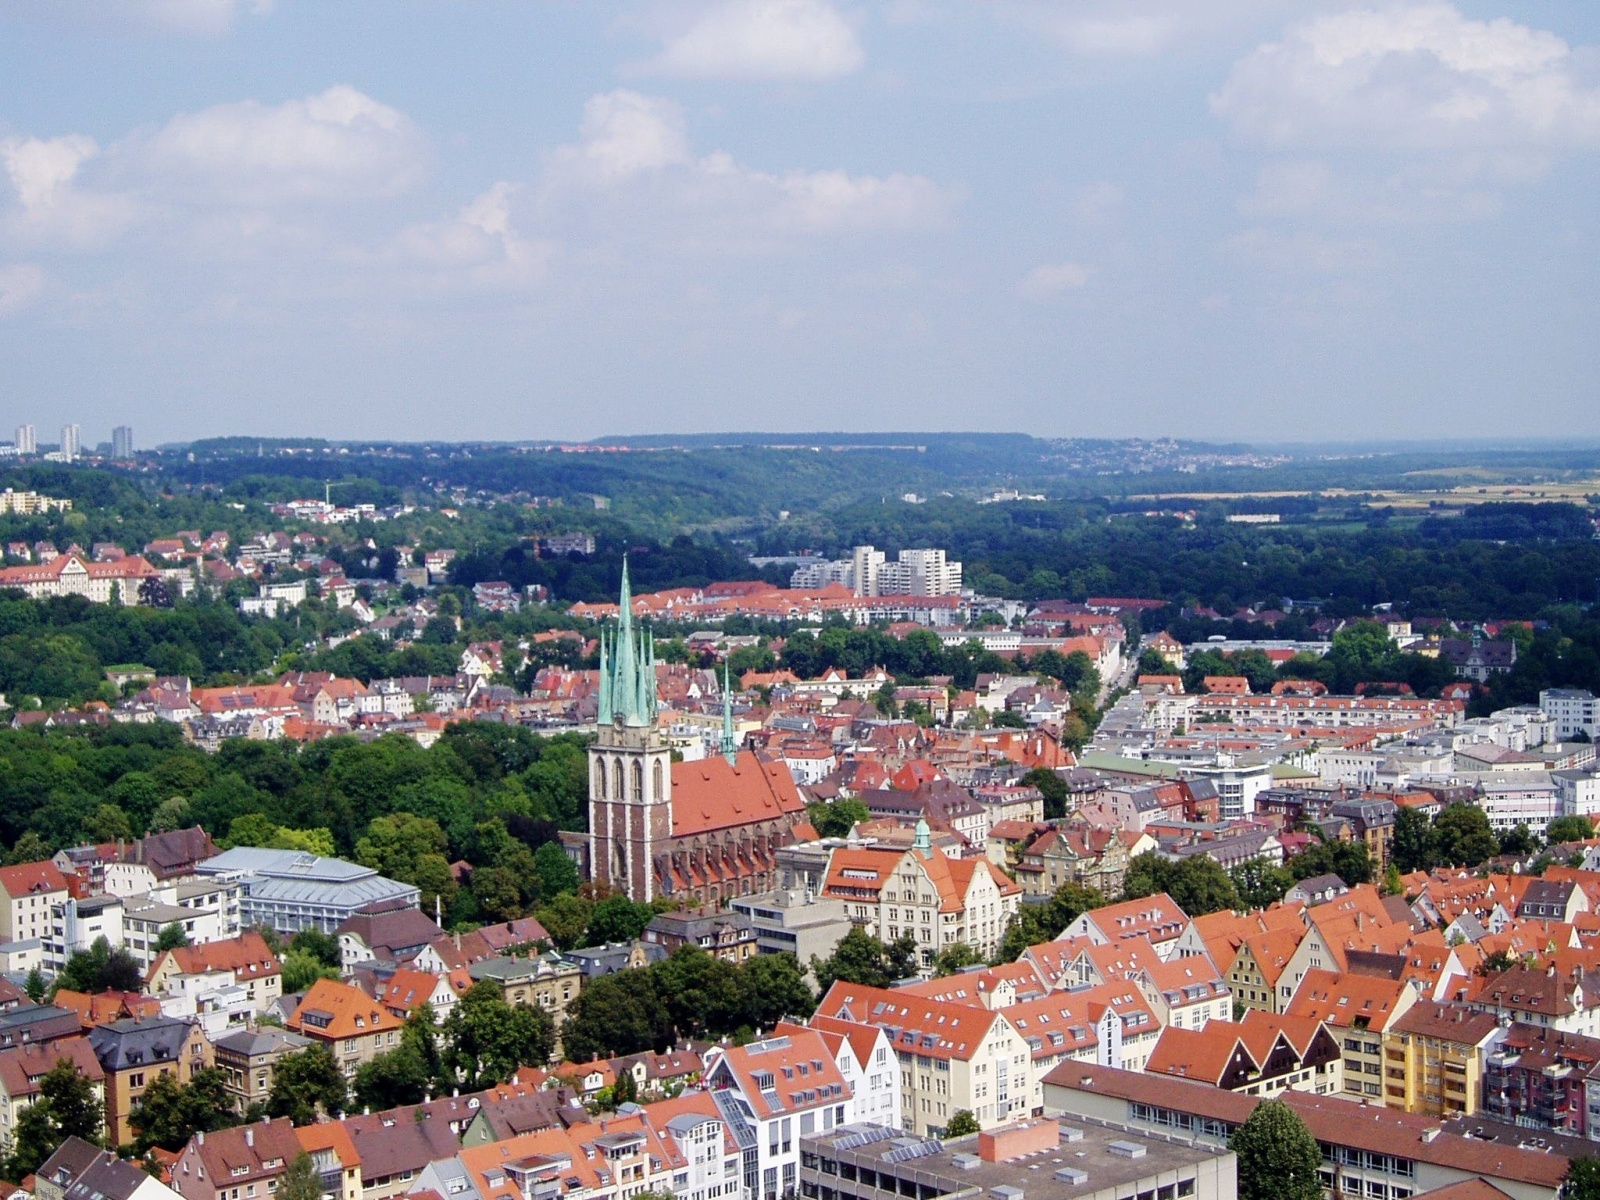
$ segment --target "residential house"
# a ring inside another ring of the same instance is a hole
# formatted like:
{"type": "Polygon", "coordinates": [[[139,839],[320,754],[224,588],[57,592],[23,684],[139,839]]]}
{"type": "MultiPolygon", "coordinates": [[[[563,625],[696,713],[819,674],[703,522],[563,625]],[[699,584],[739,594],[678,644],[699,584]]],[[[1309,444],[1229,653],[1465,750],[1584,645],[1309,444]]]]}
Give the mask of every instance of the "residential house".
{"type": "Polygon", "coordinates": [[[224,987],[238,987],[253,1011],[263,1012],[283,994],[281,965],[259,932],[250,930],[234,938],[204,943],[158,952],[147,975],[146,986],[150,994],[167,997],[186,996],[196,998],[224,987]]]}
{"type": "Polygon", "coordinates": [[[12,1147],[19,1117],[39,1098],[40,1081],[61,1062],[69,1063],[79,1075],[88,1080],[96,1099],[105,1103],[104,1072],[87,1038],[64,1038],[44,1045],[27,1044],[0,1050],[0,1146],[12,1147]]]}
{"type": "Polygon", "coordinates": [[[1491,1013],[1500,1019],[1594,1037],[1600,1035],[1600,973],[1575,967],[1570,974],[1558,971],[1553,965],[1545,968],[1519,964],[1488,979],[1479,991],[1466,1002],[1473,1011],[1491,1013]]]}
{"type": "Polygon", "coordinates": [[[832,852],[822,895],[844,902],[852,920],[886,943],[908,933],[917,942],[922,968],[930,972],[935,956],[957,943],[967,944],[986,959],[997,951],[1007,923],[1020,902],[1021,889],[986,858],[950,858],[930,843],[931,829],[920,819],[912,849],[904,851],[843,847],[832,852]]]}
{"type": "Polygon", "coordinates": [[[848,1086],[820,1032],[792,1025],[783,1034],[741,1046],[715,1047],[708,1053],[704,1082],[741,1152],[746,1192],[764,1200],[776,1200],[797,1191],[800,1137],[846,1123],[849,1106],[848,1086]]]}
{"type": "Polygon", "coordinates": [[[348,1077],[353,1078],[359,1067],[382,1053],[398,1046],[403,1020],[352,985],[329,979],[318,979],[305,994],[295,1012],[285,1024],[288,1029],[326,1047],[348,1077]]]}
{"type": "Polygon", "coordinates": [[[173,1200],[175,1194],[165,1183],[133,1163],[121,1159],[112,1151],[100,1149],[75,1136],[69,1136],[39,1168],[35,1175],[34,1195],[40,1200],[173,1200]]]}
{"type": "Polygon", "coordinates": [[[643,932],[643,941],[663,946],[669,954],[681,946],[692,945],[721,960],[736,963],[745,961],[757,952],[757,937],[754,925],[749,918],[740,913],[707,907],[658,913],[643,932]]]}
{"type": "Polygon", "coordinates": [[[1464,1006],[1423,999],[1390,1024],[1384,1035],[1384,1105],[1410,1112],[1426,1113],[1442,1118],[1475,1113],[1480,1109],[1486,1060],[1506,1031],[1492,1014],[1469,1012],[1464,1006]]]}
{"type": "Polygon", "coordinates": [[[1108,944],[1145,937],[1162,959],[1173,956],[1178,940],[1190,922],[1189,918],[1167,894],[1159,894],[1109,905],[1083,913],[1058,936],[1058,940],[1085,936],[1097,944],[1108,944]]]}
{"type": "Polygon", "coordinates": [[[198,1023],[162,1016],[124,1019],[91,1028],[87,1036],[104,1073],[106,1125],[111,1141],[119,1145],[133,1140],[129,1116],[148,1086],[160,1075],[173,1074],[180,1084],[187,1084],[196,1072],[213,1065],[212,1048],[198,1023]]]}
{"type": "Polygon", "coordinates": [[[213,1040],[214,1064],[223,1071],[225,1086],[237,1113],[243,1114],[256,1104],[265,1105],[269,1099],[277,1062],[285,1055],[304,1049],[312,1044],[310,1039],[273,1026],[233,1030],[213,1040]]]}
{"type": "Polygon", "coordinates": [[[580,990],[584,972],[577,963],[553,951],[530,957],[494,957],[473,963],[466,969],[473,981],[491,980],[500,988],[507,1003],[536,1006],[549,1013],[558,1028],[565,1019],[568,1007],[580,990]]]}
{"type": "Polygon", "coordinates": [[[304,1150],[290,1119],[282,1118],[213,1131],[195,1133],[169,1168],[172,1189],[186,1200],[266,1200],[275,1191],[290,1165],[304,1150]]]}
{"type": "Polygon", "coordinates": [[[0,867],[0,942],[10,943],[36,940],[42,943],[50,936],[52,908],[69,898],[68,881],[54,862],[47,860],[0,867]]]}
{"type": "Polygon", "coordinates": [[[1384,1095],[1383,1043],[1386,1032],[1417,1002],[1417,991],[1404,980],[1315,969],[1306,974],[1286,1010],[1289,1016],[1314,1019],[1330,1027],[1339,1040],[1344,1061],[1343,1083],[1346,1096],[1380,1104],[1384,1095]]]}
{"type": "Polygon", "coordinates": [[[880,1028],[888,1037],[898,1061],[903,1129],[938,1137],[955,1111],[969,1110],[982,1128],[993,1128],[1028,1114],[1032,1108],[1031,1048],[1015,1028],[997,1012],[904,994],[898,991],[836,982],[817,1007],[817,1019],[880,1028]]]}

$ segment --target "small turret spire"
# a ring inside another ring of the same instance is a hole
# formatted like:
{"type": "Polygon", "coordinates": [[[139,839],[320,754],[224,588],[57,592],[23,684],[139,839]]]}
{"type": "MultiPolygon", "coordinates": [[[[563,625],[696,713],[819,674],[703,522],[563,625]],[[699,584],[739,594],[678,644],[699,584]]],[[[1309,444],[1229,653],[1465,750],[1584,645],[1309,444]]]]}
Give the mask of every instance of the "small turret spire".
{"type": "Polygon", "coordinates": [[[925,853],[931,853],[931,829],[925,817],[919,817],[915,827],[913,849],[925,853]]]}
{"type": "Polygon", "coordinates": [[[736,764],[737,750],[733,721],[731,685],[731,678],[728,665],[725,660],[722,694],[722,719],[721,752],[731,766],[736,764]]]}

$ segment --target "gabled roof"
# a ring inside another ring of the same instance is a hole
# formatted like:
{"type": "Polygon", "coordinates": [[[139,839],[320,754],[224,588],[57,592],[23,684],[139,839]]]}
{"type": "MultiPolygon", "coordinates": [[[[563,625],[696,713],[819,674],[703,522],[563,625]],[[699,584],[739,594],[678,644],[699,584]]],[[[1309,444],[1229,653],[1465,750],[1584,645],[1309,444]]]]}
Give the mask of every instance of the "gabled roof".
{"type": "Polygon", "coordinates": [[[731,765],[722,755],[671,764],[672,837],[682,837],[802,813],[805,807],[787,766],[781,761],[763,762],[751,751],[740,751],[731,765]]]}
{"type": "Polygon", "coordinates": [[[873,988],[836,981],[817,1008],[817,1016],[882,1027],[896,1050],[934,1058],[972,1060],[999,1015],[986,1010],[905,995],[896,990],[873,988]]]}
{"type": "Polygon", "coordinates": [[[374,1032],[396,1030],[403,1026],[405,1021],[353,986],[333,979],[318,979],[305,994],[294,1014],[286,1023],[286,1027],[302,1034],[327,1040],[338,1040],[370,1035],[374,1032]]]}
{"type": "Polygon", "coordinates": [[[159,955],[148,974],[153,977],[164,959],[170,956],[182,974],[191,975],[213,972],[230,971],[240,980],[265,977],[281,973],[281,966],[258,931],[250,930],[232,938],[172,949],[159,955]]]}
{"type": "Polygon", "coordinates": [[[1265,1055],[1259,1061],[1241,1039],[1239,1027],[1232,1022],[1210,1021],[1203,1029],[1194,1030],[1173,1026],[1164,1027],[1144,1069],[1151,1074],[1175,1075],[1220,1087],[1231,1070],[1242,1068],[1252,1075],[1259,1070],[1265,1055]]]}
{"type": "Polygon", "coordinates": [[[29,895],[42,894],[68,890],[68,885],[65,877],[52,861],[43,861],[0,867],[0,889],[13,898],[29,895]]]}
{"type": "Polygon", "coordinates": [[[849,1089],[828,1045],[816,1030],[790,1025],[782,1035],[724,1049],[707,1068],[707,1079],[713,1090],[723,1082],[735,1082],[757,1119],[809,1110],[844,1100],[849,1089]]]}
{"type": "Polygon", "coordinates": [[[1354,1028],[1358,1020],[1365,1022],[1365,1028],[1377,1032],[1386,1030],[1407,1006],[1406,1000],[1414,994],[1409,983],[1405,981],[1351,973],[1339,974],[1325,970],[1308,970],[1286,1011],[1291,1016],[1311,1018],[1337,1027],[1354,1028]]]}

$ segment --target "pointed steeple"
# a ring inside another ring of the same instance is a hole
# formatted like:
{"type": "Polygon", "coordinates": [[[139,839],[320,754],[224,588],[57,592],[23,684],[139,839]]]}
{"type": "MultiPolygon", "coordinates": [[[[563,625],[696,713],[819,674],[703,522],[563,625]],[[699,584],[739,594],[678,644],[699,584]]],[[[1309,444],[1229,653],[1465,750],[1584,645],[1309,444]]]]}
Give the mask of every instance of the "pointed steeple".
{"type": "Polygon", "coordinates": [[[722,694],[722,719],[721,752],[730,765],[735,765],[737,758],[737,744],[734,731],[730,675],[728,665],[725,660],[722,694]]]}
{"type": "Polygon", "coordinates": [[[601,644],[601,676],[598,720],[605,725],[620,720],[625,726],[639,728],[653,726],[658,710],[653,639],[647,630],[635,628],[628,564],[625,556],[623,562],[617,628],[608,640],[602,633],[601,644]]]}

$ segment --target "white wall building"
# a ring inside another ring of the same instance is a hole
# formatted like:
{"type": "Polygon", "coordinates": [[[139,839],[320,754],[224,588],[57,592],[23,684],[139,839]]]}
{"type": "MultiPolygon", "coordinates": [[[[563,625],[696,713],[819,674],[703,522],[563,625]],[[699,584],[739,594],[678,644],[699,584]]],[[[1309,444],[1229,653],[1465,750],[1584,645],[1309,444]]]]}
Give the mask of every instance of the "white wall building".
{"type": "Polygon", "coordinates": [[[1540,694],[1540,708],[1555,722],[1557,740],[1570,740],[1581,731],[1592,741],[1600,739],[1600,701],[1589,691],[1573,689],[1545,689],[1540,694]]]}

